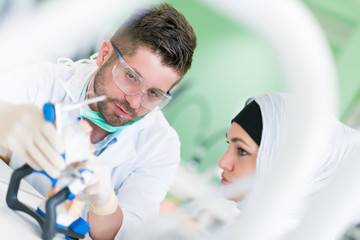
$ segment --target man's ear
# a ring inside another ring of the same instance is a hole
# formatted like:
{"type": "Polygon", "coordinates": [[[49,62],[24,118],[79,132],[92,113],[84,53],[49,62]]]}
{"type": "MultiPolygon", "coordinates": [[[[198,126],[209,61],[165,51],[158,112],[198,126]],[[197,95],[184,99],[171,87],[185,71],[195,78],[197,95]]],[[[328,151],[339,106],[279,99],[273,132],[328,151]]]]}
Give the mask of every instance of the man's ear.
{"type": "Polygon", "coordinates": [[[99,67],[102,66],[105,61],[110,58],[111,55],[114,50],[114,49],[110,41],[108,40],[107,40],[103,42],[99,51],[98,54],[97,58],[96,63],[99,67]]]}

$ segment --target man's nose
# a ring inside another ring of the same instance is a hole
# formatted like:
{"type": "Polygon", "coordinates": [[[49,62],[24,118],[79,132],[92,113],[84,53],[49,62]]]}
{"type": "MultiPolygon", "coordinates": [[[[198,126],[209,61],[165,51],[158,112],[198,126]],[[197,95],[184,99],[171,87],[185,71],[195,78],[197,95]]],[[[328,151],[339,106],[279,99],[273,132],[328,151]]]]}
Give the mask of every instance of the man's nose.
{"type": "Polygon", "coordinates": [[[142,100],[145,93],[143,91],[139,91],[137,92],[132,94],[128,94],[126,95],[126,99],[129,103],[132,108],[136,109],[140,107],[141,103],[142,100]]]}

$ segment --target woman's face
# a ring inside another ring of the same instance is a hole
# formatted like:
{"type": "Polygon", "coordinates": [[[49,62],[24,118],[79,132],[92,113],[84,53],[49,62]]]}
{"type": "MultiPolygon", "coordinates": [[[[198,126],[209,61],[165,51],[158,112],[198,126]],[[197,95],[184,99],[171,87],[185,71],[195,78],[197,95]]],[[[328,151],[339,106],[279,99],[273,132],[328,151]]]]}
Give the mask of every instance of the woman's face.
{"type": "MultiPolygon", "coordinates": [[[[219,159],[218,165],[223,171],[221,177],[222,177],[221,182],[224,185],[233,183],[236,180],[242,177],[244,177],[255,172],[256,166],[256,162],[258,150],[258,145],[238,123],[233,122],[226,135],[229,146],[228,148],[220,160],[219,159]]],[[[230,199],[233,200],[239,200],[237,199],[230,199]]]]}

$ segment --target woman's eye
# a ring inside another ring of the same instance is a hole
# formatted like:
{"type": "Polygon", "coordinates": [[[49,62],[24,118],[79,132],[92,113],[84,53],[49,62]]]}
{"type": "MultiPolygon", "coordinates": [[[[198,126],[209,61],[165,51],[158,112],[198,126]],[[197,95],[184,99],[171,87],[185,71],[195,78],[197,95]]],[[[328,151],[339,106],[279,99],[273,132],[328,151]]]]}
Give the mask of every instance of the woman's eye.
{"type": "Polygon", "coordinates": [[[245,149],[240,148],[237,149],[239,155],[242,156],[249,154],[244,150],[245,149]]]}

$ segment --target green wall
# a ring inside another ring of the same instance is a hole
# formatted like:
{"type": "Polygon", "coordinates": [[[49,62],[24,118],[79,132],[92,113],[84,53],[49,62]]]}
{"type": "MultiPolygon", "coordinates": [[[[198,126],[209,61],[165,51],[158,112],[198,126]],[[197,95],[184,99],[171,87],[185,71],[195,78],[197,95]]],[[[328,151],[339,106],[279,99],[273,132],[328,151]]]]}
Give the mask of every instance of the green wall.
{"type": "Polygon", "coordinates": [[[164,113],[172,126],[178,131],[182,145],[182,159],[186,162],[197,156],[200,161],[200,171],[205,169],[209,166],[214,166],[227,148],[225,135],[231,120],[243,107],[245,100],[249,97],[271,91],[282,91],[278,67],[268,46],[260,39],[253,34],[249,30],[235,24],[195,1],[185,0],[187,1],[168,1],[185,15],[197,34],[198,44],[194,57],[192,68],[173,93],[175,100],[164,109],[164,113]],[[202,151],[201,145],[206,145],[206,152],[202,151]]]}
{"type": "MultiPolygon", "coordinates": [[[[265,42],[254,34],[250,30],[236,24],[210,9],[205,5],[193,0],[168,0],[172,5],[182,12],[194,28],[198,38],[198,46],[195,53],[192,68],[174,92],[174,99],[164,112],[169,121],[178,132],[182,143],[182,160],[187,162],[195,158],[200,159],[200,171],[215,165],[226,149],[225,134],[232,118],[240,111],[246,99],[251,96],[273,91],[283,91],[284,87],[280,73],[280,67],[270,49],[265,42]]],[[[339,78],[340,116],[343,121],[357,102],[360,83],[360,68],[357,60],[360,55],[360,33],[358,29],[360,6],[356,1],[310,0],[303,1],[315,15],[328,38],[338,70],[339,78]]]]}
{"type": "Polygon", "coordinates": [[[345,122],[355,107],[359,102],[360,76],[360,70],[359,65],[360,59],[360,30],[359,26],[360,22],[360,0],[345,0],[341,1],[335,0],[303,0],[313,13],[319,22],[327,37],[330,45],[333,51],[335,62],[337,66],[339,83],[339,98],[340,116],[341,120],[345,122]]]}

